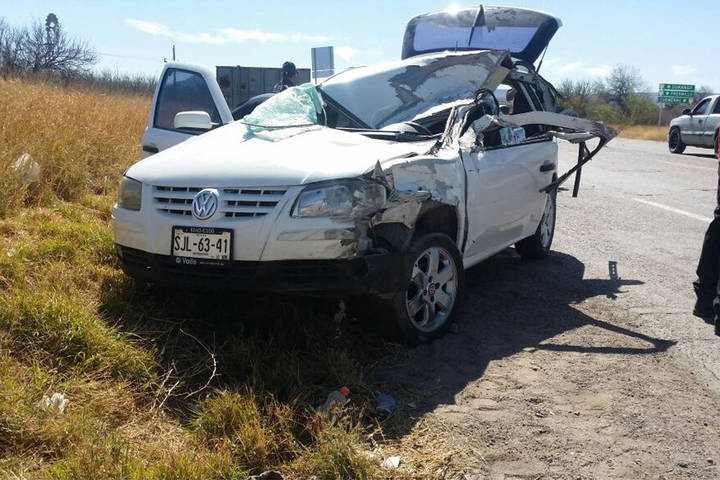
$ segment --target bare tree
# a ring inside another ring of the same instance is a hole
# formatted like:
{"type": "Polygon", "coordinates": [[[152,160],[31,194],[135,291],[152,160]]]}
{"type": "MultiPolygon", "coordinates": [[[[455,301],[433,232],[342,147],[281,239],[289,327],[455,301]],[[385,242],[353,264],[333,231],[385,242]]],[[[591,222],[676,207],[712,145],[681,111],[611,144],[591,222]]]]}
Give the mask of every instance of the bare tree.
{"type": "Polygon", "coordinates": [[[10,27],[4,20],[0,19],[0,70],[3,74],[12,73],[17,73],[25,70],[27,66],[25,60],[25,53],[24,48],[27,35],[27,31],[24,29],[10,27]]]}
{"type": "Polygon", "coordinates": [[[39,22],[33,23],[28,31],[22,48],[24,59],[28,69],[33,72],[47,72],[65,75],[72,75],[85,72],[98,60],[94,52],[87,42],[81,41],[67,35],[62,28],[56,16],[51,13],[47,18],[44,26],[39,22]]]}
{"type": "Polygon", "coordinates": [[[706,85],[702,85],[696,89],[694,95],[693,102],[696,103],[698,102],[707,96],[712,94],[713,92],[712,88],[706,85]]]}
{"type": "Polygon", "coordinates": [[[615,67],[606,81],[606,86],[610,101],[614,102],[622,111],[625,115],[629,113],[629,103],[631,98],[644,86],[644,82],[637,68],[625,65],[619,65],[615,67]]]}
{"type": "Polygon", "coordinates": [[[562,99],[562,105],[575,111],[581,116],[587,116],[588,107],[595,94],[595,87],[591,81],[583,80],[573,81],[567,78],[559,86],[558,91],[562,99]]]}

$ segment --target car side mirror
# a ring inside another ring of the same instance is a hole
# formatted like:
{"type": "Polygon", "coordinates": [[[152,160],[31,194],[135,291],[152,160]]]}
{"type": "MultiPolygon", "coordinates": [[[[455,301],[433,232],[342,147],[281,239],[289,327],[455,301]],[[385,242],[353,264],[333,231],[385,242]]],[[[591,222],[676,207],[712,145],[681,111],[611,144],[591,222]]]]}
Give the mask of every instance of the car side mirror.
{"type": "Polygon", "coordinates": [[[689,109],[685,109],[682,111],[682,115],[691,115],[691,110],[689,109]]]}
{"type": "Polygon", "coordinates": [[[173,125],[175,129],[199,130],[204,131],[211,130],[213,126],[210,116],[206,111],[184,111],[176,114],[174,118],[173,125]]]}

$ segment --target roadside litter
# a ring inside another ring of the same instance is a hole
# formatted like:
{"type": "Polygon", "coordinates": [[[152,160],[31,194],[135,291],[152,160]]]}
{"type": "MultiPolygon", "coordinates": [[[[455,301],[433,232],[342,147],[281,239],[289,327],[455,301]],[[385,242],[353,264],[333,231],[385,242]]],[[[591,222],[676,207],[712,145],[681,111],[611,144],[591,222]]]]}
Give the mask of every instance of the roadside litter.
{"type": "Polygon", "coordinates": [[[316,412],[324,419],[327,420],[331,419],[335,410],[340,408],[346,404],[349,400],[348,398],[350,391],[348,387],[344,386],[337,390],[331,391],[323,404],[316,408],[316,412]]]}
{"type": "Polygon", "coordinates": [[[53,393],[52,396],[43,395],[42,399],[37,403],[37,406],[44,409],[53,410],[58,413],[63,414],[66,406],[69,400],[61,393],[53,393]]]}
{"type": "Polygon", "coordinates": [[[392,456],[387,458],[382,462],[381,467],[390,469],[394,469],[399,467],[400,461],[400,457],[398,456],[392,456]]]}
{"type": "Polygon", "coordinates": [[[387,417],[390,416],[397,406],[397,402],[395,398],[388,394],[380,392],[375,392],[374,396],[376,404],[376,410],[377,414],[383,417],[387,417]]]}
{"type": "Polygon", "coordinates": [[[35,161],[29,153],[24,153],[16,159],[12,164],[11,168],[17,176],[20,181],[23,185],[27,186],[38,181],[41,173],[41,167],[38,162],[35,161]]]}
{"type": "Polygon", "coordinates": [[[260,474],[247,477],[246,480],[283,480],[283,477],[281,473],[276,471],[267,471],[260,474]]]}

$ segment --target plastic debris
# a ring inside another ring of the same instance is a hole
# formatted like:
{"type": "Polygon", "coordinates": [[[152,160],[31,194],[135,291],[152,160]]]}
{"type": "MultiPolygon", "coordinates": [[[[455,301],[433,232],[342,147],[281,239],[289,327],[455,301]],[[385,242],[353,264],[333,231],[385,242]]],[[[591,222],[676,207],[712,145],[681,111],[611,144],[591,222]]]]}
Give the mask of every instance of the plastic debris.
{"type": "Polygon", "coordinates": [[[41,408],[49,410],[53,410],[58,413],[63,414],[66,406],[69,400],[61,393],[53,393],[52,396],[43,395],[42,399],[36,404],[41,408]]]}
{"type": "Polygon", "coordinates": [[[400,463],[400,457],[398,456],[391,456],[387,458],[382,462],[381,467],[390,469],[394,469],[399,467],[400,463]]]}
{"type": "Polygon", "coordinates": [[[15,256],[17,252],[15,248],[10,248],[6,253],[7,256],[9,257],[13,257],[15,256]]]}
{"type": "Polygon", "coordinates": [[[328,420],[332,418],[334,411],[345,405],[349,400],[348,398],[350,391],[345,385],[338,390],[331,391],[328,396],[325,402],[316,409],[316,411],[323,419],[328,420]]]}
{"type": "Polygon", "coordinates": [[[274,471],[267,471],[260,474],[248,477],[246,480],[283,480],[283,477],[280,472],[274,471]]]}
{"type": "Polygon", "coordinates": [[[376,412],[382,416],[389,416],[393,412],[397,405],[396,399],[390,395],[380,392],[375,392],[376,412]]]}
{"type": "Polygon", "coordinates": [[[247,115],[240,121],[247,126],[249,133],[265,140],[277,141],[311,130],[322,128],[318,123],[318,113],[323,110],[320,94],[312,83],[308,83],[295,87],[289,88],[273,96],[258,106],[252,113],[247,115]]]}
{"type": "Polygon", "coordinates": [[[14,161],[11,166],[12,170],[17,176],[21,183],[26,186],[38,181],[41,173],[41,167],[39,163],[35,161],[29,153],[24,153],[14,161]]]}

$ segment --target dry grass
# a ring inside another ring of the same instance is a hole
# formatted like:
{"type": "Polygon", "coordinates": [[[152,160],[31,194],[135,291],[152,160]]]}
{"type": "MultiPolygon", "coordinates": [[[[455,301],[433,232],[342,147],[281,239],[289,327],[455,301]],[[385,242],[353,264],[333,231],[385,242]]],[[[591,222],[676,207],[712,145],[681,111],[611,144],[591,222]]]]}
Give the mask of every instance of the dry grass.
{"type": "Polygon", "coordinates": [[[337,325],[331,320],[334,303],[311,301],[278,302],[276,298],[240,298],[219,292],[204,297],[137,286],[116,265],[109,216],[119,176],[137,157],[139,139],[146,120],[149,97],[103,95],[36,83],[0,80],[0,279],[0,476],[43,478],[234,478],[275,468],[292,477],[317,475],[323,478],[360,478],[374,475],[376,464],[363,453],[365,433],[377,427],[366,414],[370,391],[364,382],[366,358],[380,358],[384,346],[352,324],[337,325]],[[320,404],[329,390],[348,384],[353,400],[335,423],[319,424],[312,407],[320,404]],[[23,153],[28,153],[43,167],[39,182],[25,186],[11,164],[23,153]],[[46,411],[36,405],[43,394],[62,392],[70,399],[64,415],[46,411]]]}
{"type": "Polygon", "coordinates": [[[624,138],[659,141],[663,142],[667,141],[668,128],[667,126],[645,125],[616,125],[615,127],[620,131],[619,136],[624,138]]]}
{"type": "Polygon", "coordinates": [[[140,96],[116,96],[94,92],[88,92],[35,82],[24,83],[19,80],[0,81],[0,116],[3,120],[0,131],[0,218],[19,205],[33,206],[50,204],[54,198],[75,202],[88,193],[107,194],[115,191],[118,176],[136,159],[139,151],[139,137],[147,120],[148,98],[140,96]],[[29,153],[42,169],[41,183],[29,187],[23,186],[11,165],[24,153],[29,153]]]}

